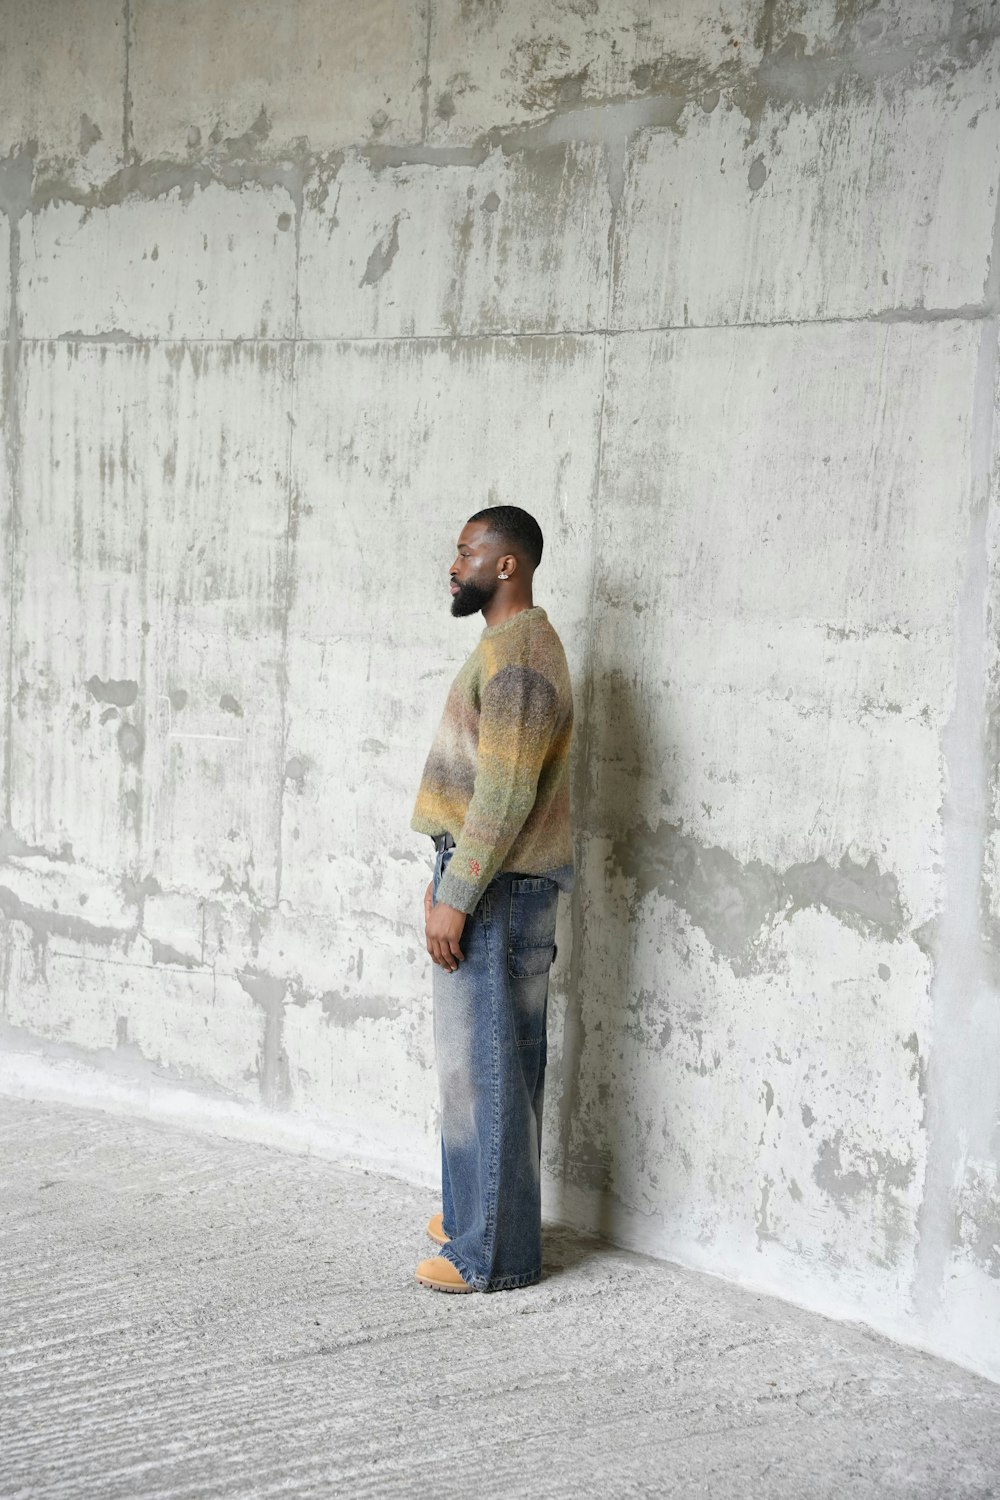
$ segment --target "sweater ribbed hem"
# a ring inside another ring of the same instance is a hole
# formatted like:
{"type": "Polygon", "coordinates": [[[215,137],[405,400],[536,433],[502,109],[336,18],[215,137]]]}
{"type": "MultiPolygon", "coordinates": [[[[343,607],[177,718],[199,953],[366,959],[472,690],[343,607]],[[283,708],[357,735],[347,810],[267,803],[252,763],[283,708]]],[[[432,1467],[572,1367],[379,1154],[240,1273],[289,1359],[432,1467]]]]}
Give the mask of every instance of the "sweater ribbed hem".
{"type": "MultiPolygon", "coordinates": [[[[479,886],[465,880],[453,872],[450,861],[438,884],[436,901],[469,914],[473,912],[492,881],[485,886],[479,886]]],[[[514,870],[502,869],[493,878],[494,882],[503,877],[509,878],[521,875],[540,876],[553,880],[560,890],[567,894],[572,893],[575,885],[575,866],[571,863],[554,869],[536,870],[518,869],[514,870]]]]}

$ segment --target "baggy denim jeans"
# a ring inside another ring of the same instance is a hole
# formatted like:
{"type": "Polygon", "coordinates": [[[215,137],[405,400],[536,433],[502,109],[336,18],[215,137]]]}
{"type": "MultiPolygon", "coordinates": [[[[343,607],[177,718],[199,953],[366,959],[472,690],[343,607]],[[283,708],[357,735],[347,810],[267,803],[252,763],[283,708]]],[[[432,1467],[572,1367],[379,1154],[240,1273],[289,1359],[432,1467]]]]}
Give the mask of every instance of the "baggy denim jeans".
{"type": "MultiPolygon", "coordinates": [[[[550,877],[499,872],[491,881],[474,911],[467,918],[460,944],[464,959],[453,973],[433,965],[433,1024],[440,1095],[443,1226],[450,1239],[439,1251],[476,1290],[484,1292],[526,1286],[540,1279],[542,1267],[540,1182],[540,1152],[547,1045],[546,1028],[549,972],[556,953],[555,934],[559,887],[550,877]]],[[[434,864],[433,897],[436,903],[438,884],[454,849],[438,850],[434,864]]]]}

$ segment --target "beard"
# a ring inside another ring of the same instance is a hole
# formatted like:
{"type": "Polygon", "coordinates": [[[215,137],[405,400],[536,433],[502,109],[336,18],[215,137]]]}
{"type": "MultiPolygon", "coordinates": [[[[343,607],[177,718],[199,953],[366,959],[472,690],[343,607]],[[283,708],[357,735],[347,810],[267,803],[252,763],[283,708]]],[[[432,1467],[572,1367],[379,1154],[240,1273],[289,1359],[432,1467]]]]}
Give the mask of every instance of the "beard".
{"type": "Polygon", "coordinates": [[[494,583],[492,587],[483,587],[475,583],[461,584],[451,603],[451,614],[456,617],[463,617],[481,611],[495,595],[498,584],[494,583]]]}

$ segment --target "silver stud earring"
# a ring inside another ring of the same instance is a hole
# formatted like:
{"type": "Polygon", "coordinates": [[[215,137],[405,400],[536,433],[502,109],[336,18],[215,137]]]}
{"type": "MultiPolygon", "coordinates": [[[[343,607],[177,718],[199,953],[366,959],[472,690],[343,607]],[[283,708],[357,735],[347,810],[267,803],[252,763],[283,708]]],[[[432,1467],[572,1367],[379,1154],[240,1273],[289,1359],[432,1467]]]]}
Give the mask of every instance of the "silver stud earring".
{"type": "Polygon", "coordinates": [[[500,580],[506,580],[509,576],[507,572],[502,572],[498,575],[500,580]]]}

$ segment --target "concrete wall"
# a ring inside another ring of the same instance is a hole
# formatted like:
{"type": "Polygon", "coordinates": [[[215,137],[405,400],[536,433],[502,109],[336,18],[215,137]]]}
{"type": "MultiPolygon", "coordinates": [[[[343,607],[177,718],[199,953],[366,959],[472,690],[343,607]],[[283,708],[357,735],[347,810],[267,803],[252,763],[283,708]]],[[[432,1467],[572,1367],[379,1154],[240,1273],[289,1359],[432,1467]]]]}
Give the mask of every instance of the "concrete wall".
{"type": "Polygon", "coordinates": [[[574,765],[580,883],[560,915],[545,1153],[549,1213],[838,1315],[858,1317],[1000,1377],[1000,665],[996,407],[1000,302],[1000,6],[819,0],[398,0],[207,3],[203,0],[4,0],[0,7],[0,302],[4,322],[2,871],[3,1085],[188,1117],[435,1177],[436,1090],[421,906],[430,853],[407,828],[416,783],[449,680],[480,629],[449,617],[445,575],[460,524],[483,503],[520,501],[538,513],[549,543],[537,591],[567,643],[580,713],[574,765]]]}

